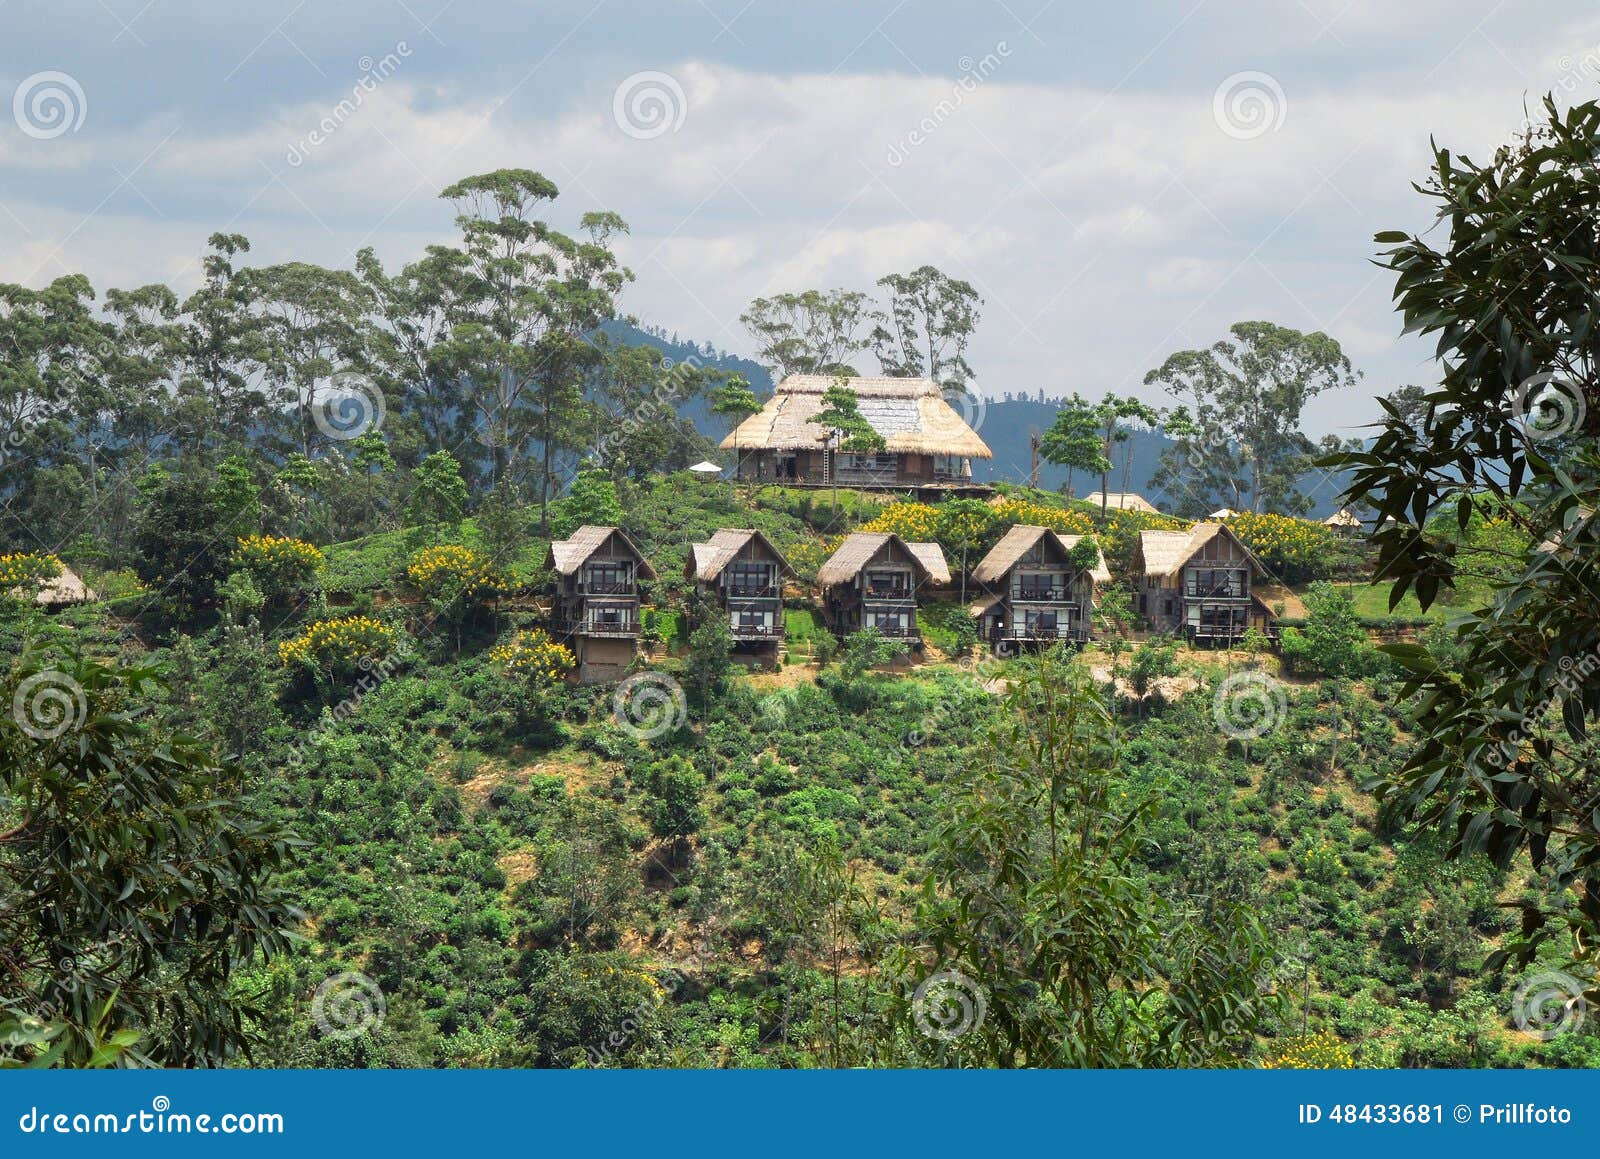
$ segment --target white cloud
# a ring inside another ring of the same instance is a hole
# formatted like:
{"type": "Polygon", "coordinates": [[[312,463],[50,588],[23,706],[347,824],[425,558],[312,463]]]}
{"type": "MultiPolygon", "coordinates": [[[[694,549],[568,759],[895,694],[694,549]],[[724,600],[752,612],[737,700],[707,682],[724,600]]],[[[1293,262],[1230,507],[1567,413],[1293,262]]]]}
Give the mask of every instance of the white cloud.
{"type": "MultiPolygon", "coordinates": [[[[1384,228],[1425,226],[1430,209],[1408,187],[1428,166],[1428,136],[1483,154],[1518,122],[1529,75],[1596,39],[1593,21],[1514,53],[1526,74],[1508,68],[1500,49],[1470,38],[1436,76],[1424,68],[1348,81],[1329,71],[1276,66],[1288,106],[1282,127],[1253,140],[1232,140],[1213,121],[1212,89],[1234,65],[1221,63],[1202,83],[1114,90],[1023,78],[1008,60],[954,104],[952,78],[859,73],[776,75],[698,59],[665,66],[685,93],[682,127],[646,141],[624,133],[613,120],[612,89],[628,72],[598,68],[564,108],[452,91],[402,68],[308,147],[344,90],[334,83],[329,100],[284,102],[224,136],[182,129],[151,155],[174,122],[157,116],[118,136],[19,143],[0,134],[0,277],[44,280],[59,273],[50,251],[103,287],[172,277],[192,284],[205,236],[223,227],[250,235],[257,259],[347,263],[357,245],[370,244],[395,263],[452,234],[451,213],[436,191],[462,175],[502,166],[537,167],[564,189],[550,217],[569,228],[586,208],[614,208],[634,225],[621,250],[638,274],[624,307],[644,320],[737,349],[745,342],[735,319],[753,295],[812,286],[869,286],[881,274],[930,262],[975,282],[988,304],[972,356],[987,391],[1132,388],[1171,349],[1209,341],[1242,316],[1331,329],[1381,382],[1415,379],[1423,348],[1395,336],[1386,280],[1373,281],[1370,234],[1384,228]]],[[[1392,9],[1362,1],[1316,7],[1336,35],[1356,35],[1392,9]]],[[[1458,38],[1440,37],[1441,59],[1458,38]]]]}

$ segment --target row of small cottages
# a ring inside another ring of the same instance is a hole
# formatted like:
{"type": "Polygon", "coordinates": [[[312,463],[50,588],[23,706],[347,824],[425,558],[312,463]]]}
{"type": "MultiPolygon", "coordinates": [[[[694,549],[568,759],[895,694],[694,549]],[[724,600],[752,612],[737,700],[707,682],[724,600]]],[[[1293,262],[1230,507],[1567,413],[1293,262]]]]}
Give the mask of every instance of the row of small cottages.
{"type": "MultiPolygon", "coordinates": [[[[1253,589],[1268,575],[1256,557],[1221,523],[1200,523],[1188,531],[1143,531],[1133,564],[1137,579],[1134,609],[1158,630],[1184,633],[1190,640],[1234,642],[1252,627],[1271,633],[1274,615],[1253,589]]],[[[979,595],[971,610],[982,640],[997,648],[1057,641],[1088,642],[1099,586],[1113,579],[1100,552],[1088,570],[1073,563],[1072,550],[1082,537],[1020,524],[1011,528],[979,563],[972,576],[979,595]]],[[[634,658],[641,626],[639,582],[658,575],[625,533],[614,527],[584,526],[570,538],[552,543],[547,563],[556,575],[551,630],[575,653],[580,681],[619,680],[634,658]]],[[[907,542],[889,532],[850,533],[817,573],[822,609],[828,628],[840,637],[870,626],[920,648],[917,608],[925,592],[950,587],[951,573],[939,544],[907,542]]],[[[754,663],[774,663],[784,638],[783,587],[795,574],[779,549],[758,530],[724,529],[691,548],[685,571],[697,590],[728,615],[736,653],[754,663]]]]}

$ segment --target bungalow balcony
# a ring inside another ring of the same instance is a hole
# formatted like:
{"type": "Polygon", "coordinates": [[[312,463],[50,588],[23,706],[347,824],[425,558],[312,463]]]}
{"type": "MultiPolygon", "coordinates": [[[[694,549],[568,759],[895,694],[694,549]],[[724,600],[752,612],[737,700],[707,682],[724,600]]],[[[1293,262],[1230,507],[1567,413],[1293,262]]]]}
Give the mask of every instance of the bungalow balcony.
{"type": "Polygon", "coordinates": [[[1074,603],[1074,593],[1065,584],[1047,585],[1016,584],[1011,588],[1010,597],[1013,602],[1036,604],[1061,604],[1074,603]]]}
{"type": "Polygon", "coordinates": [[[551,621],[554,634],[561,636],[578,635],[592,637],[632,638],[638,636],[641,630],[640,619],[636,613],[617,617],[556,618],[551,621]]]}
{"type": "Polygon", "coordinates": [[[588,595],[623,596],[631,596],[637,594],[636,585],[632,579],[626,580],[584,581],[578,585],[578,590],[582,593],[588,595]]]}
{"type": "Polygon", "coordinates": [[[987,636],[990,643],[1063,640],[1086,641],[1090,635],[1089,624],[1081,618],[1061,616],[1052,623],[1039,621],[1010,623],[991,629],[987,636]]]}
{"type": "Polygon", "coordinates": [[[758,642],[782,640],[786,630],[782,623],[742,625],[736,623],[731,625],[731,633],[735,641],[751,641],[758,642]]]}
{"type": "Polygon", "coordinates": [[[782,595],[780,585],[775,579],[762,583],[730,583],[722,591],[727,600],[752,600],[777,599],[782,595]]]}

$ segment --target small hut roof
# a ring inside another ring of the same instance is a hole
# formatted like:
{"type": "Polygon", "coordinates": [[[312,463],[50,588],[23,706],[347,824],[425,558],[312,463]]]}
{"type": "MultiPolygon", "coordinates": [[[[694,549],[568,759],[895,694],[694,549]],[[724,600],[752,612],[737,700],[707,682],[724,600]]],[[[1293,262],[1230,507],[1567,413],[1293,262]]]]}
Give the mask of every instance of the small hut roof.
{"type": "Polygon", "coordinates": [[[1176,574],[1196,552],[1218,535],[1229,537],[1243,554],[1258,575],[1265,576],[1269,574],[1261,562],[1235,534],[1222,524],[1214,522],[1200,522],[1187,531],[1147,530],[1140,532],[1139,554],[1143,564],[1143,573],[1148,576],[1167,577],[1176,574]]]}
{"type": "Polygon", "coordinates": [[[691,545],[691,578],[708,582],[717,578],[726,565],[738,556],[752,540],[759,540],[776,558],[782,575],[791,577],[795,574],[781,551],[760,531],[753,529],[720,529],[711,536],[708,542],[691,545]]]}
{"type": "Polygon", "coordinates": [[[952,583],[952,576],[941,546],[934,542],[906,542],[907,550],[927,569],[929,582],[939,585],[946,585],[952,583]]]}
{"type": "Polygon", "coordinates": [[[1221,520],[1235,517],[1239,513],[1230,508],[1224,507],[1209,514],[1208,518],[1214,520],[1221,520]]]}
{"type": "Polygon", "coordinates": [[[1346,509],[1342,508],[1323,521],[1324,525],[1337,528],[1358,528],[1362,525],[1360,520],[1346,509]]]}
{"type": "MultiPolygon", "coordinates": [[[[43,606],[63,606],[95,601],[99,596],[88,587],[79,575],[69,567],[63,566],[61,573],[53,578],[42,582],[34,596],[34,603],[43,606]]],[[[11,595],[18,598],[26,598],[25,590],[19,587],[12,589],[11,595]]]]}
{"type": "Polygon", "coordinates": [[[922,573],[918,581],[929,578],[927,565],[911,550],[911,546],[895,534],[886,532],[851,532],[817,572],[817,583],[821,588],[852,581],[873,557],[891,540],[910,556],[914,567],[922,573]]]}
{"type": "MultiPolygon", "coordinates": [[[[1011,527],[985,556],[973,573],[973,579],[978,583],[988,585],[999,581],[1046,535],[1053,537],[1064,554],[1069,552],[1084,536],[1063,534],[1041,526],[1020,524],[1011,527]]],[[[1096,583],[1109,583],[1112,577],[1097,544],[1097,559],[1089,574],[1096,583]]]]}
{"type": "Polygon", "coordinates": [[[1134,510],[1154,514],[1160,514],[1159,510],[1140,495],[1135,493],[1112,492],[1104,493],[1097,491],[1086,495],[1082,501],[1097,506],[1102,505],[1102,498],[1107,509],[1134,510]]]}
{"type": "Polygon", "coordinates": [[[856,377],[842,380],[831,375],[790,375],[781,382],[759,412],[747,418],[719,444],[722,449],[753,450],[785,450],[816,449],[826,432],[820,424],[808,421],[822,410],[822,394],[830,387],[842,383],[857,394],[863,419],[885,440],[887,453],[923,453],[987,459],[993,458],[991,450],[945,399],[939,385],[927,378],[856,377]]]}
{"type": "Polygon", "coordinates": [[[1002,597],[997,594],[989,594],[979,598],[969,607],[969,616],[977,619],[1001,602],[1002,597]]]}
{"type": "Polygon", "coordinates": [[[616,527],[585,525],[567,539],[552,542],[547,561],[561,575],[572,575],[614,535],[628,548],[637,561],[639,575],[647,579],[656,579],[657,573],[627,535],[616,527]]]}

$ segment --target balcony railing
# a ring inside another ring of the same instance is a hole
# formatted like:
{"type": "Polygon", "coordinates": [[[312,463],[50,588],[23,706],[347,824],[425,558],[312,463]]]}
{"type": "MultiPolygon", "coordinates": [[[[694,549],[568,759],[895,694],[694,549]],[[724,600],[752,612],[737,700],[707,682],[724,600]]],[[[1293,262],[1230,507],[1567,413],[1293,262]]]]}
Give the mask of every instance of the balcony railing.
{"type": "Polygon", "coordinates": [[[774,583],[757,585],[730,585],[724,590],[728,599],[774,599],[780,597],[781,593],[779,586],[774,583]]]}
{"type": "Polygon", "coordinates": [[[596,595],[635,595],[635,584],[630,580],[625,581],[586,581],[581,585],[581,589],[585,594],[596,595]]]}
{"type": "Polygon", "coordinates": [[[596,637],[606,636],[627,637],[637,636],[640,632],[640,619],[633,617],[617,620],[557,619],[552,621],[552,628],[556,635],[582,635],[596,637]]]}
{"type": "Polygon", "coordinates": [[[864,627],[875,627],[880,634],[888,638],[909,639],[920,639],[920,633],[915,623],[907,625],[889,624],[864,625],[864,627]]]}
{"type": "Polygon", "coordinates": [[[1071,591],[1064,586],[1035,588],[1020,586],[1012,589],[1012,597],[1015,601],[1029,603],[1066,603],[1071,597],[1071,591]]]}
{"type": "Polygon", "coordinates": [[[908,586],[892,585],[868,585],[863,592],[864,598],[874,600],[910,601],[913,597],[913,589],[908,586]]]}
{"type": "Polygon", "coordinates": [[[733,625],[731,629],[733,637],[738,640],[744,640],[748,639],[761,640],[780,639],[784,634],[784,626],[780,624],[770,625],[733,625]]]}
{"type": "Polygon", "coordinates": [[[991,641],[1012,640],[1087,639],[1089,632],[1087,625],[1070,623],[1059,623],[1053,626],[1033,625],[1008,625],[1003,628],[991,630],[988,637],[991,641]]]}

